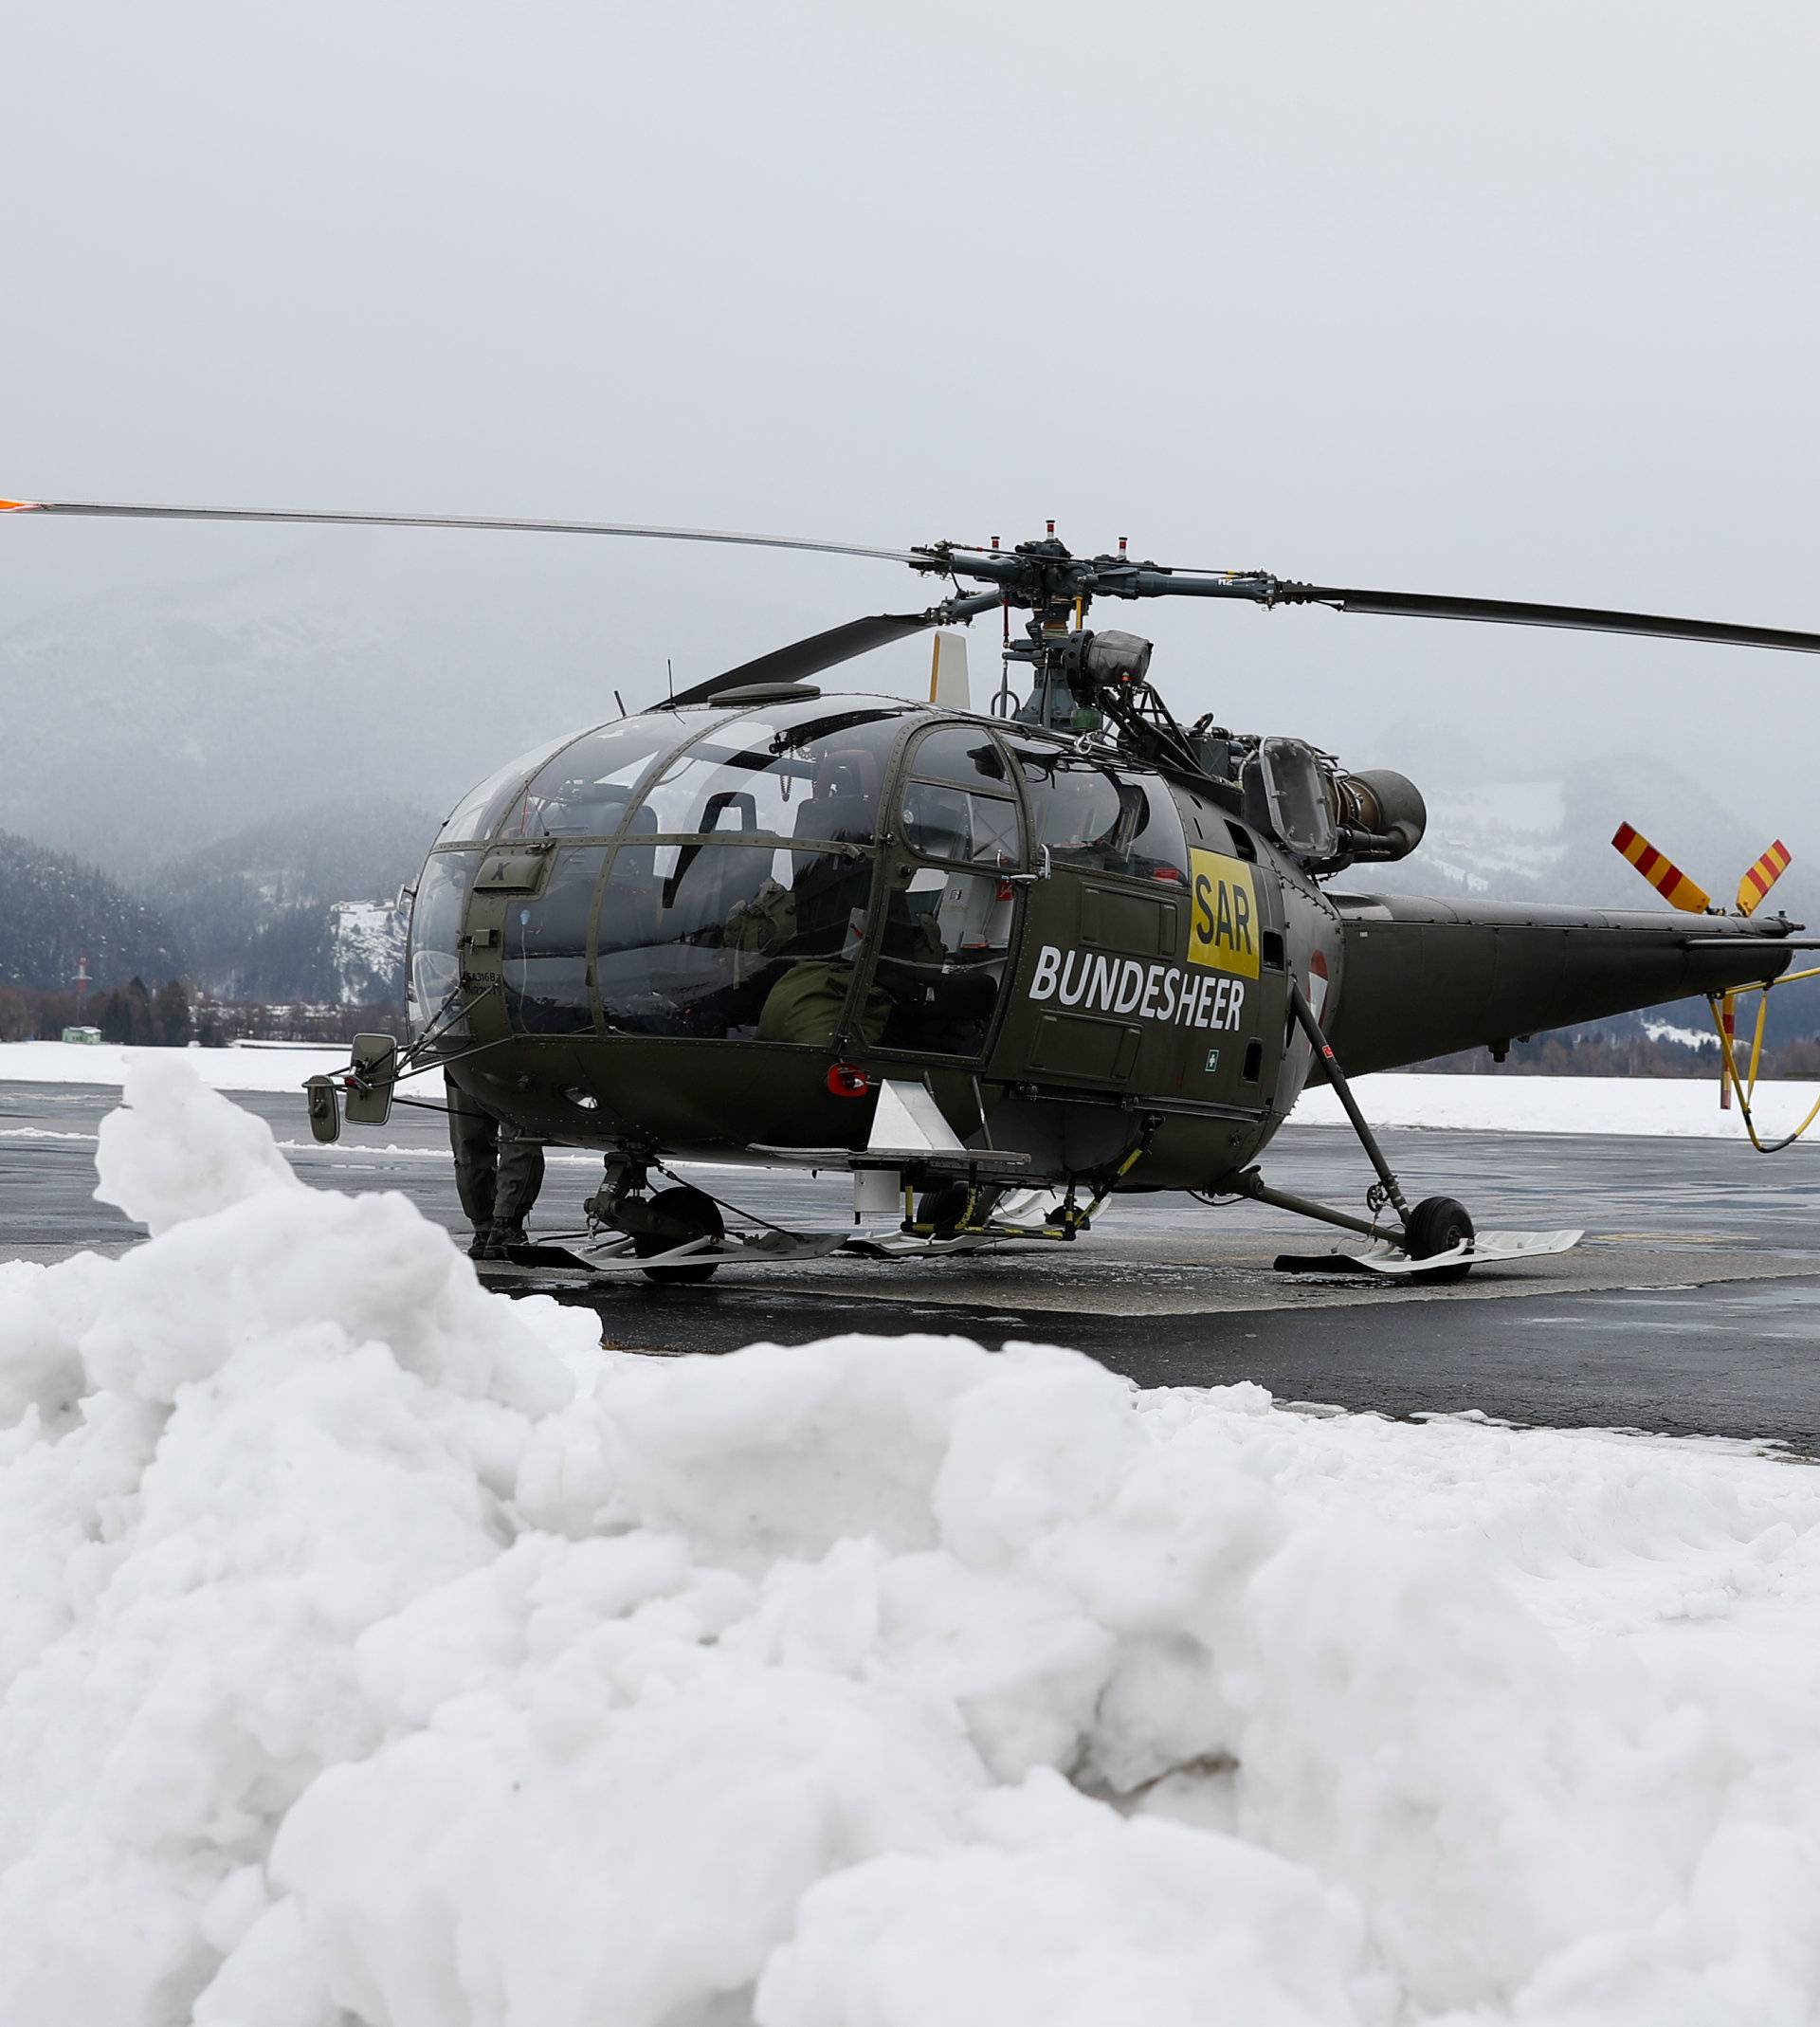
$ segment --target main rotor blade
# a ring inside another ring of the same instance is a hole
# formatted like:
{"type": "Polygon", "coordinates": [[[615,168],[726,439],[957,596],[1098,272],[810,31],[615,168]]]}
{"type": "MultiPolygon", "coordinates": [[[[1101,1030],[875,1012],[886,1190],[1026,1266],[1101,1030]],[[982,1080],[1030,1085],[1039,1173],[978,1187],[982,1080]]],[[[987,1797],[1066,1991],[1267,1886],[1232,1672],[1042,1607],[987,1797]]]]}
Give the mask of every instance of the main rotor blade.
{"type": "Polygon", "coordinates": [[[796,682],[852,658],[933,627],[964,622],[1001,604],[1000,594],[995,592],[951,600],[918,614],[880,614],[855,619],[791,644],[700,683],[665,703],[680,706],[707,702],[723,691],[754,684],[796,682]]]}
{"type": "Polygon", "coordinates": [[[1080,591],[1101,598],[1191,597],[1265,605],[1319,604],[1346,612],[1530,626],[1820,653],[1820,633],[1562,605],[1322,586],[1281,579],[1265,572],[1183,571],[1109,557],[1076,559],[1028,557],[1022,552],[979,552],[941,543],[928,552],[919,567],[945,566],[961,577],[985,578],[1004,585],[1012,603],[1032,603],[1031,585],[1041,580],[1045,594],[1057,603],[1080,591]]]}
{"type": "Polygon", "coordinates": [[[1324,587],[1283,582],[1262,603],[1318,603],[1343,612],[1519,625],[1744,646],[1820,654],[1820,633],[1567,606],[1324,587]]]}
{"type": "Polygon", "coordinates": [[[918,565],[926,560],[907,552],[850,545],[816,539],[664,526],[500,517],[460,517],[331,511],[227,508],[69,502],[0,501],[0,511],[103,518],[356,526],[391,526],[418,528],[586,535],[807,551],[918,565]]]}

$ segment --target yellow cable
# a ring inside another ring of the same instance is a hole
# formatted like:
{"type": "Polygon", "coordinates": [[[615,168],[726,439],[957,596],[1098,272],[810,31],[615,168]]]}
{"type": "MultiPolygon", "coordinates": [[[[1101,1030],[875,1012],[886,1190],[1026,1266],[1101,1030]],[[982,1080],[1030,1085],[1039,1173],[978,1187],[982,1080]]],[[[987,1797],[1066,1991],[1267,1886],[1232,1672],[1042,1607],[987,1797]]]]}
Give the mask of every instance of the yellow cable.
{"type": "MultiPolygon", "coordinates": [[[[1820,1099],[1816,1102],[1799,1126],[1782,1140],[1766,1144],[1758,1137],[1752,1115],[1749,1096],[1740,1081],[1731,1043],[1724,1031],[1720,1010],[1720,995],[1708,994],[1709,1009],[1714,1019],[1726,1076],[1738,1100],[1740,1112],[1753,1146],[1759,1152],[1769,1154],[1781,1151],[1799,1140],[1820,1117],[1820,1099]]],[[[1767,1007],[1767,986],[1764,990],[1764,1013],[1767,1007]]],[[[1763,1015],[1759,1013],[1759,1034],[1763,1015]]]]}

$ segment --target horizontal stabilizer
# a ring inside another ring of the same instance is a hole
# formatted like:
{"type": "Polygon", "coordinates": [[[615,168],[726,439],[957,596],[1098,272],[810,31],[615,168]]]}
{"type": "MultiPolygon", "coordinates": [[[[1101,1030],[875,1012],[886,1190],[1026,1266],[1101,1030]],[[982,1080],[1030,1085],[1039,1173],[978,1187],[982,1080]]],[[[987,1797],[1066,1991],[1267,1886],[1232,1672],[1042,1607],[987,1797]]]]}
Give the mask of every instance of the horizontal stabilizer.
{"type": "Polygon", "coordinates": [[[1673,906],[1684,912],[1702,913],[1710,906],[1710,896],[1654,848],[1628,823],[1621,824],[1611,842],[1673,906]]]}

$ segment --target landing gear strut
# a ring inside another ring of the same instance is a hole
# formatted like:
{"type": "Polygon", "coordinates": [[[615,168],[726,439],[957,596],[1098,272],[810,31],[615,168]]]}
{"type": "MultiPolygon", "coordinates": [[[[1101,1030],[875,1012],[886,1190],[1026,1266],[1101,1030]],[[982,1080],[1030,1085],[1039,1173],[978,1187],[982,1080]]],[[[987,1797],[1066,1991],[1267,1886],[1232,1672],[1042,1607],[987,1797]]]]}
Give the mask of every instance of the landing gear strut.
{"type": "MultiPolygon", "coordinates": [[[[1266,1185],[1256,1169],[1247,1170],[1236,1179],[1239,1192],[1252,1198],[1368,1237],[1378,1247],[1395,1249],[1414,1263],[1473,1244],[1474,1222],[1463,1205],[1448,1197],[1432,1197],[1410,1206],[1300,983],[1292,973],[1288,984],[1293,1015],[1307,1036],[1328,1083],[1333,1087],[1378,1178],[1366,1199],[1374,1218],[1362,1218],[1266,1185]],[[1374,1221],[1387,1205],[1393,1209],[1402,1229],[1374,1221]]],[[[1435,1282],[1463,1280],[1470,1270],[1471,1260],[1465,1258],[1429,1270],[1425,1278],[1435,1282]]],[[[1317,1264],[1285,1255],[1276,1264],[1289,1270],[1305,1270],[1317,1264]]]]}

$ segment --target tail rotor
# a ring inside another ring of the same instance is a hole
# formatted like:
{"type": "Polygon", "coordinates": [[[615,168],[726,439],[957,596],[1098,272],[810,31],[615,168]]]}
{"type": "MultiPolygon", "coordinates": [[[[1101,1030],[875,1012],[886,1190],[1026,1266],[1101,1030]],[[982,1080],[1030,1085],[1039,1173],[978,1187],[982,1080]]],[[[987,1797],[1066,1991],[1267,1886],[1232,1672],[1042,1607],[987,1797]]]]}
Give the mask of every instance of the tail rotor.
{"type": "MultiPolygon", "coordinates": [[[[1737,1011],[1739,993],[1732,990],[1712,996],[1713,1014],[1719,1033],[1720,1063],[1720,1104],[1722,1110],[1732,1110],[1736,1087],[1754,1143],[1757,1139],[1749,1114],[1762,1051],[1769,987],[1762,987],[1746,1075],[1740,1077],[1737,1062],[1737,1011]]],[[[1707,894],[1628,823],[1622,823],[1611,840],[1613,846],[1674,907],[1689,913],[1717,913],[1707,894]]],[[[1792,853],[1779,838],[1742,874],[1733,913],[1741,918],[1752,917],[1792,862],[1792,853]]],[[[1815,976],[1814,970],[1786,975],[1779,984],[1815,976]]],[[[1798,1138],[1813,1116],[1791,1139],[1798,1138]]]]}

